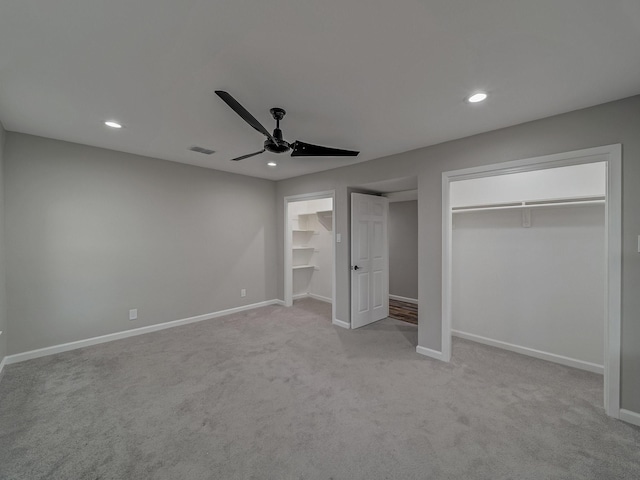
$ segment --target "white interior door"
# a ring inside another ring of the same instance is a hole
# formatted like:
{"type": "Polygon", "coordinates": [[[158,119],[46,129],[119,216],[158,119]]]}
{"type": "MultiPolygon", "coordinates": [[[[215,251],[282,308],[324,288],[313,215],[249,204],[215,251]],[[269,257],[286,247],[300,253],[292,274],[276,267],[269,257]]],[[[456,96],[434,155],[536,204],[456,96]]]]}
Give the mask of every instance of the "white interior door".
{"type": "Polygon", "coordinates": [[[384,197],[353,193],[351,197],[351,311],[351,328],[358,328],[387,317],[389,309],[388,298],[388,240],[387,233],[388,199],[384,197]]]}

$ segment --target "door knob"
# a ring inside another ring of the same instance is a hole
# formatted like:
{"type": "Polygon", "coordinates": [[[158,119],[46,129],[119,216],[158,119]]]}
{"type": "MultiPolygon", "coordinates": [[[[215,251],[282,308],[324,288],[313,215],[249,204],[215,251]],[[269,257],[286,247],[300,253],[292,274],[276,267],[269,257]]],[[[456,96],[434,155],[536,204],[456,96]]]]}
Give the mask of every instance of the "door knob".
{"type": "Polygon", "coordinates": [[[357,266],[353,266],[352,269],[355,270],[359,270],[360,268],[360,267],[356,265],[357,266]]]}

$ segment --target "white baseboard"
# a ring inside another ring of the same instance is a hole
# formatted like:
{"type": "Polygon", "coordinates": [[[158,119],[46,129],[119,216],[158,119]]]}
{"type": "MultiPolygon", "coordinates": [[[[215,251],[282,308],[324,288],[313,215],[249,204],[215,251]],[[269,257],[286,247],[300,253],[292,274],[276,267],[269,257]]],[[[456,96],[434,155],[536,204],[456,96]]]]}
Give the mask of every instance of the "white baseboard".
{"type": "Polygon", "coordinates": [[[418,345],[416,348],[416,352],[419,354],[433,358],[442,361],[446,361],[444,357],[442,352],[434,350],[424,347],[418,345]]]}
{"type": "Polygon", "coordinates": [[[416,299],[394,295],[389,294],[389,299],[391,299],[408,303],[416,304],[417,306],[418,302],[418,299],[416,299]]]}
{"type": "Polygon", "coordinates": [[[635,412],[623,409],[620,409],[619,413],[620,413],[619,419],[628,423],[638,426],[640,426],[640,414],[635,412]]]}
{"type": "Polygon", "coordinates": [[[332,304],[333,303],[331,298],[326,297],[311,293],[308,293],[308,297],[321,301],[332,304]]]}
{"type": "Polygon", "coordinates": [[[338,319],[336,318],[334,318],[332,322],[334,326],[335,325],[346,329],[350,329],[351,327],[349,323],[338,319]]]}
{"type": "Polygon", "coordinates": [[[143,327],[86,339],[43,348],[7,356],[4,360],[7,365],[32,359],[64,352],[89,346],[126,338],[193,323],[211,319],[265,306],[284,304],[279,300],[275,299],[252,304],[187,318],[143,327]]]}
{"type": "Polygon", "coordinates": [[[310,292],[306,292],[306,293],[297,294],[292,296],[292,300],[296,300],[304,298],[311,298],[328,303],[333,303],[331,298],[311,293],[310,292]]]}
{"type": "Polygon", "coordinates": [[[479,343],[511,351],[517,353],[537,358],[572,367],[604,375],[604,367],[601,365],[551,353],[509,343],[480,336],[455,330],[452,330],[452,335],[479,343]]]}

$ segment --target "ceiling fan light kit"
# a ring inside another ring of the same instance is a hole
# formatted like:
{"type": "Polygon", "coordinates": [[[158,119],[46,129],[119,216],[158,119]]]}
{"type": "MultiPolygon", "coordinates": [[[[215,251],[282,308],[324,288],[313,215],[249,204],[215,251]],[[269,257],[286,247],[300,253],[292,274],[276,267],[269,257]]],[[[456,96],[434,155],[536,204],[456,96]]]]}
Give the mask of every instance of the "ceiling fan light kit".
{"type": "Polygon", "coordinates": [[[232,96],[228,92],[219,90],[214,92],[233,110],[246,122],[256,130],[261,133],[267,138],[264,142],[262,150],[232,159],[234,161],[242,160],[265,152],[266,151],[273,153],[280,154],[285,153],[291,150],[291,157],[325,157],[329,156],[336,157],[349,157],[358,155],[360,151],[353,151],[315,145],[299,141],[291,143],[284,140],[279,124],[286,114],[284,109],[275,107],[270,109],[270,113],[276,122],[276,127],[271,135],[263,125],[254,117],[232,96]]]}

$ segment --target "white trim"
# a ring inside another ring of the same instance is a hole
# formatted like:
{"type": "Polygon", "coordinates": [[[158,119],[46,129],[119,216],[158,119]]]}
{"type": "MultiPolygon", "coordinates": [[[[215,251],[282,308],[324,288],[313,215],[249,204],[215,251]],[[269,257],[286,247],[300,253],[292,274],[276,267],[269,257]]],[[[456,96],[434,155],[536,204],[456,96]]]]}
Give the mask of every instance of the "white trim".
{"type": "Polygon", "coordinates": [[[332,303],[332,299],[328,297],[326,297],[308,292],[304,293],[302,293],[291,296],[293,300],[296,300],[304,298],[311,298],[328,303],[332,303]]]}
{"type": "Polygon", "coordinates": [[[114,333],[86,339],[38,349],[12,355],[5,357],[7,365],[41,357],[55,354],[99,344],[166,329],[185,325],[228,315],[265,306],[282,304],[281,300],[275,299],[206,314],[186,318],[114,333]]]}
{"type": "Polygon", "coordinates": [[[600,374],[604,374],[604,366],[597,364],[547,352],[517,345],[485,337],[456,330],[452,330],[452,335],[461,338],[494,347],[500,348],[524,355],[560,364],[567,366],[600,374]]]}
{"type": "Polygon", "coordinates": [[[441,339],[441,349],[446,361],[450,361],[451,355],[452,301],[452,240],[453,216],[450,205],[450,181],[449,172],[442,173],[442,245],[442,295],[441,304],[442,316],[441,339]]]}
{"type": "Polygon", "coordinates": [[[288,206],[290,202],[327,198],[332,198],[332,271],[332,318],[336,318],[336,272],[337,268],[336,241],[336,197],[335,190],[328,190],[319,192],[286,196],[284,198],[284,271],[284,306],[292,306],[293,302],[293,286],[292,259],[291,228],[289,220],[288,206]]]}
{"type": "Polygon", "coordinates": [[[350,323],[340,320],[336,318],[333,318],[332,324],[346,329],[350,329],[351,327],[350,323]]]}
{"type": "Polygon", "coordinates": [[[418,299],[416,299],[394,295],[389,294],[388,296],[390,300],[391,299],[408,303],[416,304],[417,306],[418,302],[418,299]]]}
{"type": "Polygon", "coordinates": [[[443,172],[443,176],[457,180],[464,180],[474,178],[481,178],[489,176],[502,175],[553,168],[572,165],[577,165],[589,163],[604,162],[616,149],[620,149],[620,144],[609,145],[541,156],[524,159],[503,162],[451,171],[443,172]],[[595,157],[588,160],[585,157],[595,157]]]}
{"type": "Polygon", "coordinates": [[[307,296],[314,299],[328,303],[332,303],[332,299],[330,298],[315,294],[311,293],[308,293],[307,296]]]}
{"type": "Polygon", "coordinates": [[[416,352],[419,354],[436,359],[441,361],[445,361],[444,359],[443,352],[436,351],[429,348],[420,346],[418,345],[416,348],[416,352]]]}
{"type": "Polygon", "coordinates": [[[7,358],[5,355],[0,362],[0,379],[2,375],[2,372],[6,363],[7,358]]]}
{"type": "Polygon", "coordinates": [[[604,405],[606,413],[618,419],[620,408],[621,302],[621,263],[622,227],[621,223],[622,201],[621,191],[622,159],[622,146],[618,144],[610,145],[532,158],[475,167],[442,173],[442,356],[450,359],[451,345],[452,233],[452,215],[450,203],[450,183],[454,181],[515,173],[567,166],[599,162],[605,162],[607,166],[607,180],[605,226],[606,232],[606,290],[604,378],[604,405]]]}
{"type": "Polygon", "coordinates": [[[605,239],[605,247],[607,254],[605,297],[606,301],[605,322],[605,353],[604,406],[608,415],[618,418],[620,413],[620,394],[621,344],[621,286],[622,232],[622,148],[620,144],[611,146],[611,150],[607,164],[607,179],[605,217],[607,232],[605,239]]]}
{"type": "Polygon", "coordinates": [[[624,409],[620,409],[619,414],[619,419],[625,422],[638,426],[640,426],[640,414],[635,412],[624,409]]]}

